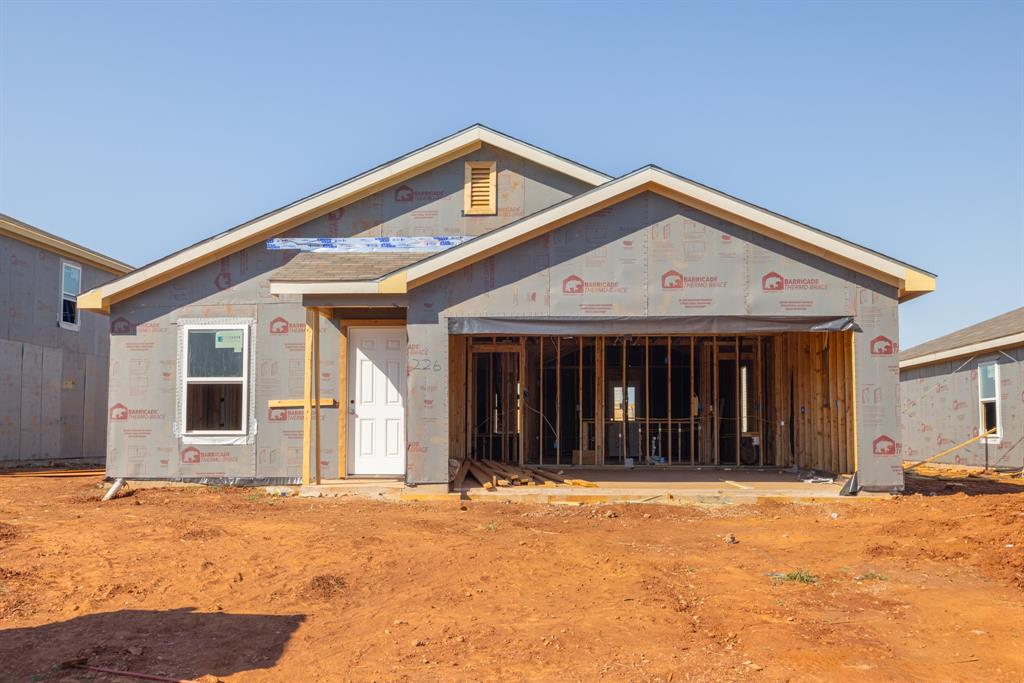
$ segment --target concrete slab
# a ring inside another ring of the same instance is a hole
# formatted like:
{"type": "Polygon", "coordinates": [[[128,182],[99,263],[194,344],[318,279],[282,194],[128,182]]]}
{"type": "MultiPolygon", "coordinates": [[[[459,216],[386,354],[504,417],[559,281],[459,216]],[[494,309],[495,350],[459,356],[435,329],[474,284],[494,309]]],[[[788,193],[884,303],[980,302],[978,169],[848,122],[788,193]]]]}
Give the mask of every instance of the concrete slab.
{"type": "Polygon", "coordinates": [[[509,500],[534,503],[580,504],[625,503],[723,505],[749,503],[767,499],[789,500],[807,502],[819,500],[855,500],[839,494],[845,480],[805,482],[799,473],[780,470],[736,470],[728,468],[647,468],[630,470],[615,468],[567,468],[560,471],[567,477],[586,480],[598,485],[593,488],[560,485],[556,487],[527,486],[501,487],[488,491],[480,487],[466,485],[461,493],[467,499],[478,502],[501,502],[509,500]]]}

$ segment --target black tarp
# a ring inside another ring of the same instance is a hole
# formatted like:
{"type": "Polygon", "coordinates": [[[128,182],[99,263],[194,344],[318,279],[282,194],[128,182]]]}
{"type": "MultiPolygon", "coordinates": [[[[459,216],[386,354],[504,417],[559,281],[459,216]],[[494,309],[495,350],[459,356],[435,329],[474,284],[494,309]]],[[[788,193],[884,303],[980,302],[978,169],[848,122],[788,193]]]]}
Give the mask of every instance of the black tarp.
{"type": "Polygon", "coordinates": [[[749,334],[803,331],[862,331],[852,316],[827,317],[803,316],[716,316],[654,317],[620,316],[616,317],[459,317],[448,319],[448,331],[453,334],[569,335],[595,336],[600,335],[645,334],[649,335],[670,334],[749,334]]]}

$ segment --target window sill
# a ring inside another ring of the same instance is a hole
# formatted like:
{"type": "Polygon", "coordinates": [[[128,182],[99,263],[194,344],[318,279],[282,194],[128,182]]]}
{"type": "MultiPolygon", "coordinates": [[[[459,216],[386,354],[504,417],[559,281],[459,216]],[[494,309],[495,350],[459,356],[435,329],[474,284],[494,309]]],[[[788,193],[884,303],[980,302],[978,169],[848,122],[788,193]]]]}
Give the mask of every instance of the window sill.
{"type": "Polygon", "coordinates": [[[69,323],[62,321],[58,321],[58,326],[63,329],[76,332],[80,331],[80,323],[78,324],[69,323]]]}
{"type": "Polygon", "coordinates": [[[250,435],[239,433],[226,433],[224,434],[185,434],[180,437],[184,445],[245,445],[249,443],[250,435]]]}

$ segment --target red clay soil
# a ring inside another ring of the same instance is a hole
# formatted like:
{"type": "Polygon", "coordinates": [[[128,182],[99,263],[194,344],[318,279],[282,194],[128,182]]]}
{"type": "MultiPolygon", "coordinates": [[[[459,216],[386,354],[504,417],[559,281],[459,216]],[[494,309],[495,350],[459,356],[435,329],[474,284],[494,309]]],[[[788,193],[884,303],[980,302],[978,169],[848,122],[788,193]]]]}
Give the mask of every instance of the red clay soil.
{"type": "Polygon", "coordinates": [[[254,681],[513,681],[945,680],[1024,681],[1024,495],[1017,486],[984,495],[940,482],[913,483],[929,495],[815,504],[768,503],[710,508],[625,505],[580,508],[502,504],[390,503],[356,499],[280,499],[252,490],[205,488],[144,489],[104,504],[98,480],[0,478],[0,681],[130,681],[60,666],[65,661],[174,677],[254,681]]]}

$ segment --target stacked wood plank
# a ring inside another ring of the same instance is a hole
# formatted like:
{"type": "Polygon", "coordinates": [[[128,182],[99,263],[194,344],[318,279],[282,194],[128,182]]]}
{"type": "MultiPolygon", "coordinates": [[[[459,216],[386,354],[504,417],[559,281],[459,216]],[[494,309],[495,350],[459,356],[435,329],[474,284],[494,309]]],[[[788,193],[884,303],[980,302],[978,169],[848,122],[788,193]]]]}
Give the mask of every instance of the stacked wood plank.
{"type": "Polygon", "coordinates": [[[558,487],[556,486],[598,487],[595,483],[582,479],[566,477],[562,471],[554,472],[531,467],[520,467],[492,460],[473,460],[465,459],[460,467],[453,482],[453,489],[460,490],[467,475],[473,478],[486,490],[495,490],[500,487],[532,486],[558,487]]]}

